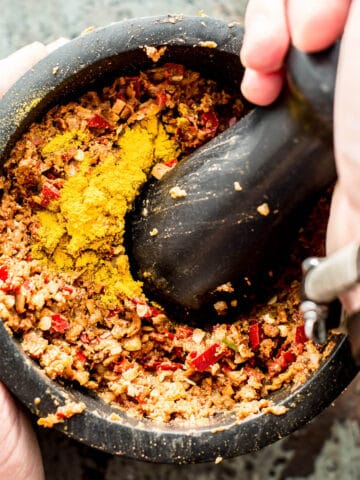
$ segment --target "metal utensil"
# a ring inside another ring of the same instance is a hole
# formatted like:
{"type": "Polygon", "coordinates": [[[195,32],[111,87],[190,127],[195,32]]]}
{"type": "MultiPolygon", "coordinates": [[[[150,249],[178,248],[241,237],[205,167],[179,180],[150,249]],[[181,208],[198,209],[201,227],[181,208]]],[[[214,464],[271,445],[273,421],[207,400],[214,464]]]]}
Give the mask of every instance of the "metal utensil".
{"type": "MultiPolygon", "coordinates": [[[[360,282],[360,245],[357,243],[352,243],[325,258],[311,257],[303,261],[303,266],[304,276],[302,286],[302,301],[300,308],[303,313],[305,321],[305,333],[307,337],[318,343],[325,343],[327,336],[327,321],[329,317],[330,305],[342,294],[352,289],[356,284],[360,282]]],[[[341,328],[348,333],[353,355],[355,360],[360,364],[360,312],[349,315],[343,314],[341,322],[341,328]]]]}

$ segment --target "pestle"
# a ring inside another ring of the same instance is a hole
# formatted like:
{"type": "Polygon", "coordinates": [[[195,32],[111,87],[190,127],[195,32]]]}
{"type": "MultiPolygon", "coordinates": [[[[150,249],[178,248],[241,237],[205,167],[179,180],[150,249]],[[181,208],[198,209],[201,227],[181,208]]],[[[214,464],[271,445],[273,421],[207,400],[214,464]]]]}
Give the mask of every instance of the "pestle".
{"type": "Polygon", "coordinates": [[[332,120],[334,91],[339,43],[327,50],[316,54],[306,54],[292,48],[287,59],[287,82],[279,100],[271,106],[264,108],[256,107],[234,125],[183,160],[159,181],[150,181],[141,193],[129,217],[130,253],[135,274],[144,282],[145,291],[166,306],[186,313],[199,311],[211,302],[213,292],[221,284],[234,281],[256,294],[262,294],[264,276],[279,263],[290,241],[296,234],[307,206],[336,179],[336,174],[332,142],[332,120]],[[186,197],[175,199],[168,193],[172,187],[179,187],[186,192],[186,197]],[[154,228],[158,235],[150,235],[154,228]]]}

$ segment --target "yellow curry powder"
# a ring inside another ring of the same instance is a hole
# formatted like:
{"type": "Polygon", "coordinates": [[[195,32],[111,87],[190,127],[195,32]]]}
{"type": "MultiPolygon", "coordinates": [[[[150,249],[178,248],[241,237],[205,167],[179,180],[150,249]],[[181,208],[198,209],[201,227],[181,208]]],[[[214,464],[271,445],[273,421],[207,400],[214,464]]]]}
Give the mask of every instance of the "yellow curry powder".
{"type": "MultiPolygon", "coordinates": [[[[49,210],[40,211],[37,215],[39,223],[38,243],[33,246],[33,255],[45,262],[51,267],[69,273],[75,272],[96,286],[100,286],[102,302],[107,305],[117,304],[119,295],[130,297],[142,295],[141,282],[135,281],[130,273],[129,262],[123,243],[125,223],[125,216],[154,164],[158,162],[170,160],[177,157],[179,153],[177,143],[169,137],[160,121],[154,115],[124,129],[117,140],[118,146],[103,160],[96,165],[92,165],[90,159],[85,155],[78,172],[66,180],[62,189],[60,199],[52,201],[49,210]]],[[[43,149],[44,154],[68,147],[72,141],[75,145],[83,140],[82,132],[68,132],[62,135],[57,135],[47,143],[43,149]]]]}
{"type": "Polygon", "coordinates": [[[42,149],[43,154],[53,153],[63,149],[65,149],[76,146],[79,147],[83,142],[87,140],[88,136],[85,132],[80,131],[76,130],[72,130],[62,134],[58,134],[53,137],[42,149]]]}

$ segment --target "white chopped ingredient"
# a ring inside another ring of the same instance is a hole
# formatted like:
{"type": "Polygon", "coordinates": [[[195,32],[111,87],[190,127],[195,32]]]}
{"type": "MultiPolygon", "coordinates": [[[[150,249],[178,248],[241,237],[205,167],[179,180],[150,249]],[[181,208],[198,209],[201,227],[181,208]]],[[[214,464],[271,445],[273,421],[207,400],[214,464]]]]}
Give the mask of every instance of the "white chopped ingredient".
{"type": "Polygon", "coordinates": [[[79,148],[74,156],[74,159],[78,161],[82,161],[84,159],[85,155],[84,151],[80,149],[79,148]]]}
{"type": "Polygon", "coordinates": [[[212,48],[216,48],[217,47],[217,43],[213,41],[200,41],[199,44],[202,47],[212,48]]]}
{"type": "Polygon", "coordinates": [[[227,313],[228,307],[227,303],[224,301],[216,301],[218,302],[214,303],[214,308],[216,311],[218,315],[224,315],[227,313]]]}
{"type": "Polygon", "coordinates": [[[176,186],[172,188],[171,188],[169,192],[172,198],[177,199],[186,197],[187,195],[186,191],[177,186],[176,186]]]}
{"type": "Polygon", "coordinates": [[[234,291],[234,289],[230,281],[226,283],[221,285],[216,288],[216,291],[220,292],[233,293],[234,291]]]}
{"type": "Polygon", "coordinates": [[[204,330],[199,329],[195,328],[192,337],[193,341],[197,344],[200,344],[204,338],[205,337],[205,333],[204,330]]]}
{"type": "Polygon", "coordinates": [[[158,180],[159,180],[167,173],[173,168],[171,167],[170,167],[163,163],[156,163],[152,169],[151,174],[151,175],[158,180]]]}
{"type": "Polygon", "coordinates": [[[269,215],[270,211],[270,207],[269,207],[268,203],[264,202],[264,203],[258,206],[257,208],[257,212],[261,215],[265,216],[269,215]]]}
{"type": "Polygon", "coordinates": [[[150,232],[150,236],[155,236],[159,234],[157,233],[159,233],[157,228],[153,228],[150,232]]]}
{"type": "Polygon", "coordinates": [[[146,54],[152,61],[156,63],[166,51],[167,47],[165,46],[158,48],[157,48],[153,46],[148,46],[146,45],[143,47],[146,54]]]}
{"type": "Polygon", "coordinates": [[[278,299],[277,295],[274,295],[267,303],[269,304],[267,305],[272,305],[276,303],[278,299]]]}
{"type": "Polygon", "coordinates": [[[44,316],[40,319],[38,327],[43,331],[51,330],[50,329],[52,324],[52,320],[50,316],[44,316]]]}
{"type": "Polygon", "coordinates": [[[242,191],[242,187],[238,181],[235,181],[234,183],[234,187],[235,191],[242,191]]]}

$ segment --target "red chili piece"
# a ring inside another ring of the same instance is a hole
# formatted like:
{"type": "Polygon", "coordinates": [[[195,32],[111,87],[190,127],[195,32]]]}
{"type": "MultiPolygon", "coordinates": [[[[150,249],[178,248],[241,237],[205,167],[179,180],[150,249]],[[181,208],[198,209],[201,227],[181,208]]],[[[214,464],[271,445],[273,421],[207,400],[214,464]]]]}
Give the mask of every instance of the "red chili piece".
{"type": "Polygon", "coordinates": [[[46,207],[48,206],[51,201],[60,198],[60,192],[57,188],[52,185],[44,183],[42,190],[41,202],[41,206],[46,207]]]}
{"type": "Polygon", "coordinates": [[[215,363],[223,357],[227,353],[221,347],[218,343],[215,343],[209,347],[203,352],[194,359],[189,362],[197,371],[202,372],[206,370],[215,363]]]}
{"type": "Polygon", "coordinates": [[[74,290],[73,288],[66,285],[65,284],[62,288],[63,291],[67,293],[72,294],[74,290]]]}
{"type": "Polygon", "coordinates": [[[182,368],[182,364],[174,362],[170,363],[166,362],[161,362],[156,368],[157,370],[168,371],[174,371],[178,369],[182,368]]]}
{"type": "Polygon", "coordinates": [[[88,344],[90,343],[90,339],[89,335],[85,332],[84,332],[80,334],[80,341],[83,343],[88,344]]]}
{"type": "Polygon", "coordinates": [[[279,356],[279,357],[274,360],[268,362],[268,372],[270,377],[271,377],[283,371],[292,363],[296,360],[296,356],[295,355],[291,350],[286,350],[288,351],[283,351],[279,356]]]}
{"type": "Polygon", "coordinates": [[[64,333],[67,328],[68,330],[69,326],[69,325],[65,318],[62,315],[58,314],[55,314],[51,315],[51,321],[52,319],[51,326],[52,330],[58,333],[64,333]]]}
{"type": "Polygon", "coordinates": [[[295,343],[299,345],[300,344],[304,344],[308,339],[306,336],[304,328],[304,324],[300,326],[296,327],[295,338],[295,343]]]}
{"type": "Polygon", "coordinates": [[[80,362],[85,363],[85,362],[87,358],[85,354],[79,349],[78,351],[77,349],[76,356],[77,358],[80,362]]]}
{"type": "Polygon", "coordinates": [[[159,106],[166,106],[167,96],[165,92],[160,92],[162,93],[157,94],[156,101],[159,106]]]}
{"type": "Polygon", "coordinates": [[[94,114],[87,122],[87,126],[91,128],[95,128],[108,129],[113,130],[114,126],[109,123],[106,119],[98,114],[94,114]]]}
{"type": "Polygon", "coordinates": [[[144,367],[149,370],[155,370],[170,371],[174,371],[183,367],[184,366],[180,363],[174,362],[169,362],[157,360],[153,360],[144,364],[144,367]]]}
{"type": "Polygon", "coordinates": [[[147,316],[146,314],[145,318],[153,317],[159,315],[163,314],[163,311],[160,310],[154,307],[149,306],[149,313],[151,313],[147,316]]]}
{"type": "Polygon", "coordinates": [[[175,166],[178,162],[176,158],[163,162],[166,166],[171,168],[175,166]]]}
{"type": "Polygon", "coordinates": [[[262,330],[260,324],[257,322],[250,325],[249,330],[249,340],[252,350],[256,350],[259,348],[261,340],[262,330]]]}
{"type": "Polygon", "coordinates": [[[217,116],[214,111],[210,111],[208,112],[203,112],[201,115],[201,119],[204,125],[206,132],[214,136],[219,126],[219,120],[217,116]]]}
{"type": "Polygon", "coordinates": [[[179,64],[173,63],[167,63],[163,66],[165,70],[165,77],[170,78],[170,79],[174,77],[183,77],[184,73],[184,66],[179,64]]]}
{"type": "Polygon", "coordinates": [[[5,266],[1,266],[0,269],[0,280],[4,282],[6,282],[8,280],[9,276],[9,271],[7,267],[5,266]]]}

